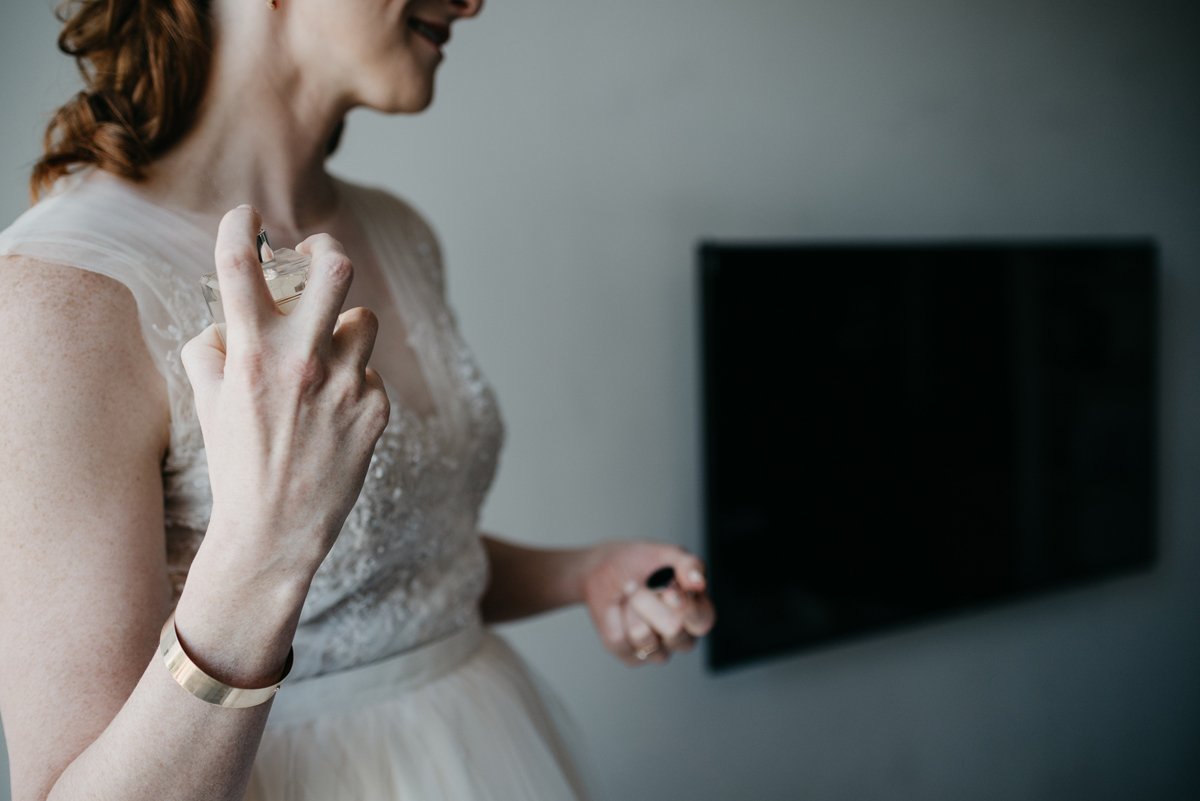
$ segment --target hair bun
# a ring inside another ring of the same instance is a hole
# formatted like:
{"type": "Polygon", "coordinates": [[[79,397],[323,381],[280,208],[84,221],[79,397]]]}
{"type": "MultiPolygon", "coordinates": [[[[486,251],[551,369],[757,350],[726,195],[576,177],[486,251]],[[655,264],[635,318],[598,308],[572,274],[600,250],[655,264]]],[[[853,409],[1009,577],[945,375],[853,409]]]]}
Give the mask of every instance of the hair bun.
{"type": "Polygon", "coordinates": [[[58,110],[45,131],[43,155],[32,171],[30,186],[34,200],[61,177],[87,164],[133,180],[140,180],[152,160],[178,142],[191,126],[204,91],[211,65],[212,39],[207,0],[78,0],[60,5],[56,13],[64,27],[57,41],[60,51],[75,57],[86,88],[58,110]]]}

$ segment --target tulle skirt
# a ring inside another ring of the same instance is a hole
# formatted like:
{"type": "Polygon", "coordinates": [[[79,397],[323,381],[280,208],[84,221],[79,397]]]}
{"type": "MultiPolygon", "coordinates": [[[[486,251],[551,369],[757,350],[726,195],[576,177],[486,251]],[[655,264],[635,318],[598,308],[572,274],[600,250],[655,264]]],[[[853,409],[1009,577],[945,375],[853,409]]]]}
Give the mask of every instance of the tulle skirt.
{"type": "Polygon", "coordinates": [[[587,796],[562,733],[554,699],[544,699],[522,661],[503,640],[476,624],[458,634],[381,662],[284,686],[276,697],[252,773],[245,801],[581,801],[587,796]]]}

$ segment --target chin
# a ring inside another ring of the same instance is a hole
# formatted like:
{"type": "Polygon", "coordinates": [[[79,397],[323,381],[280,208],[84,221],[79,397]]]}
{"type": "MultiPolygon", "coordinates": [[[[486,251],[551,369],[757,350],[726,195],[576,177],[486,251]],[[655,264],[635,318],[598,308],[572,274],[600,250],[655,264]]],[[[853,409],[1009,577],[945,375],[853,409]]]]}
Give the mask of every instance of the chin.
{"type": "Polygon", "coordinates": [[[432,104],[434,97],[434,85],[432,80],[424,81],[416,81],[408,79],[398,79],[386,86],[382,86],[365,99],[363,104],[379,112],[391,114],[415,114],[424,111],[432,104]]]}
{"type": "Polygon", "coordinates": [[[416,114],[424,111],[432,104],[434,97],[434,90],[431,84],[427,90],[417,95],[407,98],[403,104],[399,107],[395,113],[405,113],[416,114]]]}

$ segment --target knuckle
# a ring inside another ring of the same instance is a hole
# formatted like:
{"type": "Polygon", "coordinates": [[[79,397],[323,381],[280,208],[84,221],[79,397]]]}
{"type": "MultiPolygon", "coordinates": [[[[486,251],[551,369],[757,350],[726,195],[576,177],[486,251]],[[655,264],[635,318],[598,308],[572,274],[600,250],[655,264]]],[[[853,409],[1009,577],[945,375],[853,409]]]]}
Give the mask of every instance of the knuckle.
{"type": "Polygon", "coordinates": [[[385,392],[369,385],[364,386],[361,380],[355,380],[354,401],[357,404],[359,423],[376,438],[382,435],[390,418],[391,404],[385,392]]]}
{"type": "Polygon", "coordinates": [[[340,407],[353,409],[355,405],[361,396],[361,390],[350,371],[346,369],[335,369],[324,379],[325,389],[340,407]]]}
{"type": "Polygon", "coordinates": [[[216,248],[214,256],[216,263],[240,271],[249,271],[253,268],[258,268],[258,262],[251,249],[245,246],[230,244],[222,244],[216,248]]]}
{"type": "Polygon", "coordinates": [[[378,333],[379,322],[375,313],[364,307],[355,307],[343,313],[342,318],[342,324],[353,327],[357,336],[373,337],[378,333]]]}
{"type": "Polygon", "coordinates": [[[317,233],[305,241],[315,249],[334,250],[338,251],[342,250],[342,245],[338,240],[328,233],[317,233]]]}
{"type": "Polygon", "coordinates": [[[364,328],[370,337],[375,337],[379,329],[379,319],[375,313],[368,309],[360,307],[361,311],[361,321],[364,328]]]}
{"type": "Polygon", "coordinates": [[[381,391],[374,393],[376,398],[374,413],[374,417],[376,428],[381,432],[385,428],[390,418],[391,404],[385,392],[381,391]]]}
{"type": "Polygon", "coordinates": [[[253,341],[242,341],[238,353],[238,361],[241,373],[245,375],[250,381],[255,381],[263,377],[271,360],[266,348],[261,343],[253,341]]]}
{"type": "Polygon", "coordinates": [[[323,257],[325,273],[332,279],[339,282],[352,280],[354,272],[353,264],[345,254],[337,252],[332,252],[323,257]]]}
{"type": "Polygon", "coordinates": [[[287,373],[296,384],[302,387],[309,388],[321,385],[327,377],[325,367],[317,356],[311,354],[303,356],[294,356],[286,360],[285,364],[287,373]]]}

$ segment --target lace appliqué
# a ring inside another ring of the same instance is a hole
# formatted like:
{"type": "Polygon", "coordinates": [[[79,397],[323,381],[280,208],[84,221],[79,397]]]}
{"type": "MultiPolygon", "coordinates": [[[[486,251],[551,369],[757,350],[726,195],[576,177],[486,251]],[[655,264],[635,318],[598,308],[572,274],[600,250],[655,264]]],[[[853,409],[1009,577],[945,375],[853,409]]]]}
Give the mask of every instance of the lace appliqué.
{"type": "MultiPolygon", "coordinates": [[[[426,371],[439,413],[424,420],[398,403],[373,455],[364,486],[332,550],[316,574],[301,614],[292,678],[299,679],[374,661],[459,630],[474,617],[487,580],[486,558],[477,533],[478,514],[495,472],[504,432],[495,397],[458,332],[445,299],[439,249],[427,224],[409,207],[387,194],[338,182],[341,193],[355,210],[391,280],[413,347],[426,371]]],[[[212,502],[206,456],[190,384],[180,358],[183,345],[209,324],[197,279],[212,268],[213,238],[183,218],[148,202],[113,178],[98,174],[93,181],[79,177],[25,214],[0,236],[0,254],[13,253],[99,272],[124,283],[134,295],[148,350],[167,382],[171,414],[169,450],[162,467],[168,572],[177,600],[211,517],[212,502]]]]}

